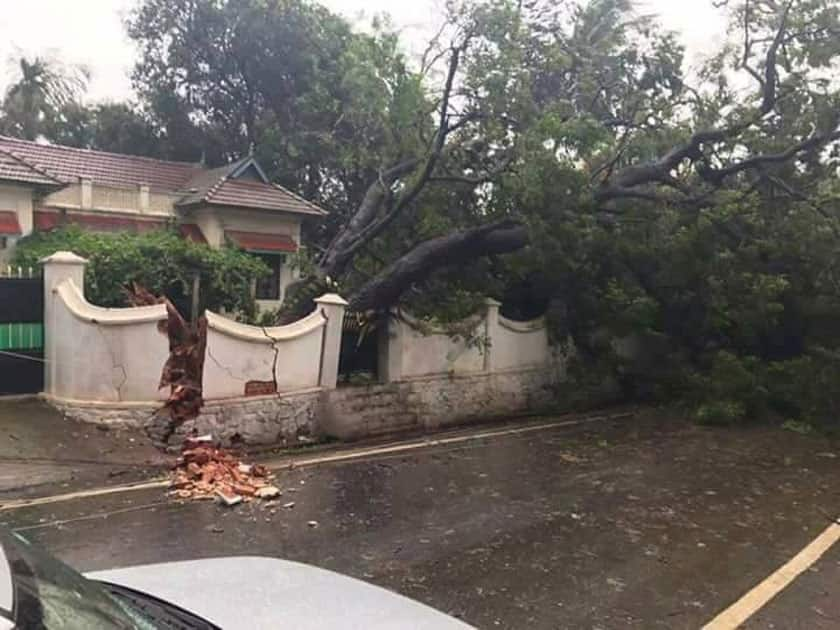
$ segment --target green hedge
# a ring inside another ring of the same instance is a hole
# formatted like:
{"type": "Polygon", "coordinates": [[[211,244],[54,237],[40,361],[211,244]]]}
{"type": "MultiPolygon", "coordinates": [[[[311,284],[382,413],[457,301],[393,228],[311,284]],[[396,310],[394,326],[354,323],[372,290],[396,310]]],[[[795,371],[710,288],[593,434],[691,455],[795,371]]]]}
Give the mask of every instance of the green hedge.
{"type": "Polygon", "coordinates": [[[13,265],[37,267],[39,260],[57,251],[71,251],[89,260],[85,277],[85,294],[90,303],[108,307],[127,306],[126,289],[134,281],[157,295],[165,295],[185,311],[189,307],[193,277],[197,271],[200,275],[200,307],[218,310],[222,308],[240,313],[247,320],[255,315],[255,306],[251,294],[252,279],[271,273],[265,264],[257,258],[230,247],[216,249],[181,238],[173,229],[136,234],[126,232],[110,233],[87,232],[76,226],[68,226],[49,232],[37,232],[21,240],[15,249],[13,265]]]}

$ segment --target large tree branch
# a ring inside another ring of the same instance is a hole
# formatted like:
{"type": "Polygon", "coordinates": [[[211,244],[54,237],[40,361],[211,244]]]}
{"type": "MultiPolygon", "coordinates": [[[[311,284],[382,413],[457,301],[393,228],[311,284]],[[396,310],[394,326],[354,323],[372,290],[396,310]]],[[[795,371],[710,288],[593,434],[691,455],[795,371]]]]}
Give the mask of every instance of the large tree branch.
{"type": "Polygon", "coordinates": [[[783,43],[787,27],[787,23],[789,12],[794,0],[788,0],[782,12],[778,29],[775,36],[768,49],[765,62],[765,73],[763,85],[762,103],[760,109],[761,114],[765,115],[774,109],[776,105],[778,82],[777,58],[779,49],[783,43]]]}
{"type": "Polygon", "coordinates": [[[465,44],[451,48],[447,74],[439,106],[438,123],[434,137],[424,160],[417,158],[407,161],[383,174],[378,182],[374,182],[368,190],[358,211],[330,246],[320,266],[326,275],[337,275],[343,272],[354,255],[380,234],[417,198],[428,183],[443,153],[447,136],[454,129],[449,123],[449,108],[455,79],[465,44]],[[418,175],[398,197],[391,198],[391,185],[398,179],[414,171],[422,162],[422,167],[418,175]],[[387,207],[386,213],[381,214],[382,207],[387,207]]]}
{"type": "Polygon", "coordinates": [[[658,196],[649,191],[640,192],[635,188],[651,185],[667,185],[674,187],[675,179],[672,172],[686,161],[698,164],[697,173],[705,183],[718,187],[722,185],[724,179],[741,171],[756,167],[763,163],[789,160],[797,154],[832,138],[814,135],[779,154],[749,158],[720,169],[708,167],[709,159],[704,150],[719,143],[736,138],[749,127],[761,120],[776,107],[778,96],[778,53],[786,38],[789,13],[794,0],[787,0],[781,10],[778,26],[766,52],[763,76],[750,66],[749,60],[754,42],[750,38],[750,23],[751,15],[749,1],[744,5],[744,51],[741,66],[759,82],[761,102],[754,115],[727,126],[694,133],[686,142],[678,144],[659,159],[619,169],[595,191],[596,202],[600,203],[619,198],[631,198],[654,199],[658,196]]]}
{"type": "MultiPolygon", "coordinates": [[[[464,47],[452,46],[451,53],[445,83],[440,105],[438,127],[431,147],[419,176],[403,194],[402,193],[395,203],[395,208],[397,212],[409,205],[415,200],[425,186],[439,160],[444,148],[447,137],[450,131],[449,120],[449,106],[455,77],[460,64],[461,55],[464,47]]],[[[380,232],[378,230],[371,238],[380,232]]]]}
{"type": "Polygon", "coordinates": [[[620,197],[640,197],[639,191],[633,191],[638,186],[655,183],[666,183],[673,179],[672,172],[685,160],[699,160],[702,156],[702,149],[704,145],[722,141],[742,129],[743,125],[732,127],[696,132],[685,142],[674,147],[660,159],[642,164],[629,166],[619,170],[612,178],[600,186],[595,192],[596,201],[601,202],[620,197]]]}
{"type": "Polygon", "coordinates": [[[401,162],[380,173],[377,179],[367,189],[361,203],[346,226],[341,229],[332,241],[321,258],[320,266],[326,275],[336,276],[342,273],[351,259],[353,251],[353,246],[367,227],[376,220],[382,206],[391,194],[391,188],[395,181],[413,171],[418,166],[419,161],[416,157],[401,162]]]}
{"type": "Polygon", "coordinates": [[[507,253],[524,247],[528,241],[527,229],[514,221],[504,220],[495,223],[456,232],[422,242],[407,253],[386,267],[360,289],[350,300],[350,309],[359,311],[385,308],[396,303],[400,297],[416,283],[424,279],[433,271],[441,267],[461,264],[482,256],[507,253]]]}
{"type": "Polygon", "coordinates": [[[710,172],[713,178],[722,182],[724,178],[729,177],[746,170],[757,169],[768,164],[775,164],[787,162],[802,153],[821,147],[830,142],[840,138],[840,131],[836,130],[827,134],[815,133],[804,139],[777,153],[761,154],[749,157],[719,169],[711,169],[710,172]]]}

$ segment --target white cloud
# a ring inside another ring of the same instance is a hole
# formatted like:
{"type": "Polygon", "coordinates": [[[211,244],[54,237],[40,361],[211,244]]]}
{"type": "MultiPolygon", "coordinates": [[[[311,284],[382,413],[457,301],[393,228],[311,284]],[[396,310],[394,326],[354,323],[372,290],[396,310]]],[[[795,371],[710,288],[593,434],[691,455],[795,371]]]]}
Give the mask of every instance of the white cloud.
{"type": "Polygon", "coordinates": [[[646,14],[651,13],[657,15],[665,27],[678,33],[681,40],[686,47],[686,62],[693,67],[704,57],[716,52],[724,42],[726,33],[726,19],[722,10],[714,8],[710,0],[644,0],[638,4],[638,12],[646,14]]]}
{"type": "Polygon", "coordinates": [[[128,76],[134,60],[134,48],[124,32],[123,17],[135,0],[28,0],[12,3],[7,0],[0,23],[0,89],[4,88],[12,71],[12,60],[22,54],[29,56],[44,55],[54,57],[68,64],[83,64],[93,73],[88,96],[93,99],[120,99],[130,95],[130,81],[128,76]]]}

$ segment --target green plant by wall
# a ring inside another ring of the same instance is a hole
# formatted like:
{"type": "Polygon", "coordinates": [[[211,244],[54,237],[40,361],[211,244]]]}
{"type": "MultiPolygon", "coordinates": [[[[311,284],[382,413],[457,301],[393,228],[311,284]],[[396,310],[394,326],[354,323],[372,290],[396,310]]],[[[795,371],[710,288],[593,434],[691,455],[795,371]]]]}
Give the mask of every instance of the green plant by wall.
{"type": "Polygon", "coordinates": [[[125,232],[99,233],[85,231],[77,226],[69,226],[48,232],[37,232],[21,240],[15,250],[13,265],[37,267],[39,260],[58,251],[71,251],[89,260],[85,277],[85,294],[90,303],[107,307],[127,306],[126,289],[133,281],[157,295],[165,295],[182,309],[188,308],[195,274],[200,278],[200,310],[207,308],[214,310],[224,309],[241,314],[244,319],[252,319],[256,313],[251,291],[253,279],[269,274],[269,269],[257,258],[230,247],[216,249],[184,239],[172,230],[163,230],[137,234],[125,232]]]}

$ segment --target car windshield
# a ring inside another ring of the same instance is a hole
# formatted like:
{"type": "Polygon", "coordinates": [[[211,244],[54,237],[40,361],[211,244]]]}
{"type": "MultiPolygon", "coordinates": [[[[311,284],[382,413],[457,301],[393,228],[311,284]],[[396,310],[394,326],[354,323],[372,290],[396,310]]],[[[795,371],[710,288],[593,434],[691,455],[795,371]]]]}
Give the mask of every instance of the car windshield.
{"type": "Polygon", "coordinates": [[[17,627],[33,630],[49,630],[79,628],[91,630],[157,630],[157,625],[127,603],[111,596],[105,588],[98,583],[87,579],[69,567],[40,550],[19,534],[0,532],[0,539],[10,567],[14,592],[14,621],[17,627]]]}

